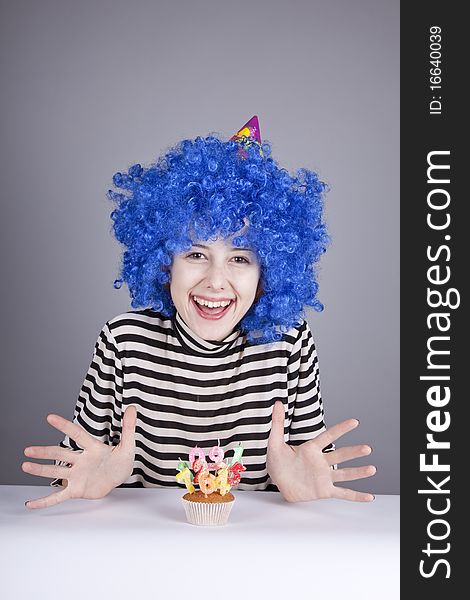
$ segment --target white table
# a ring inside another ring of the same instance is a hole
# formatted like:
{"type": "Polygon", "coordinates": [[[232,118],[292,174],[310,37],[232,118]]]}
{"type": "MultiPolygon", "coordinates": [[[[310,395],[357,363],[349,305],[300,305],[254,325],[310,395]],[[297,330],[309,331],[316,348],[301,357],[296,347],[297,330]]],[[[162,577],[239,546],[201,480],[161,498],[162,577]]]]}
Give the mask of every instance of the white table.
{"type": "Polygon", "coordinates": [[[4,600],[23,600],[57,598],[92,600],[101,598],[147,600],[175,600],[192,598],[196,600],[267,599],[311,600],[332,598],[397,600],[399,596],[399,496],[378,496],[373,503],[354,503],[336,500],[325,500],[308,503],[287,504],[278,493],[236,491],[236,501],[226,527],[203,528],[187,524],[180,498],[185,491],[174,489],[117,489],[100,501],[73,500],[48,509],[32,511],[24,507],[24,501],[46,495],[52,490],[47,486],[0,486],[0,597],[4,600]]]}

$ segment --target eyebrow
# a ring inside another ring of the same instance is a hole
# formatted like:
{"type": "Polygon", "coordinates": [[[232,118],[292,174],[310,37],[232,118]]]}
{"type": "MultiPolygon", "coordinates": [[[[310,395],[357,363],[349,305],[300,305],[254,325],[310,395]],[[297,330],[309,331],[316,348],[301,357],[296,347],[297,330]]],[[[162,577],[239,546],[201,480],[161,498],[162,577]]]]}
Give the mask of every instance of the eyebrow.
{"type": "MultiPolygon", "coordinates": [[[[233,246],[230,251],[246,251],[253,252],[255,251],[251,248],[243,247],[239,247],[233,246]]],[[[211,248],[208,246],[203,244],[195,243],[191,245],[193,246],[191,247],[196,247],[205,249],[209,250],[211,248]]]]}

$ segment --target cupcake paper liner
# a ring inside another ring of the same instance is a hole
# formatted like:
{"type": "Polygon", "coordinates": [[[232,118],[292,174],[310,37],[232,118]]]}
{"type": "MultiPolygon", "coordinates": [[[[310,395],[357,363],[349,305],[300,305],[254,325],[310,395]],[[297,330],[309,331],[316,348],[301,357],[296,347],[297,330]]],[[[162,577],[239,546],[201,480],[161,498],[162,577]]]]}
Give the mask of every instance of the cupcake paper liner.
{"type": "Polygon", "coordinates": [[[226,524],[231,510],[235,500],[227,502],[211,503],[207,502],[193,502],[182,498],[182,502],[186,513],[187,521],[193,525],[208,526],[222,526],[226,524]]]}

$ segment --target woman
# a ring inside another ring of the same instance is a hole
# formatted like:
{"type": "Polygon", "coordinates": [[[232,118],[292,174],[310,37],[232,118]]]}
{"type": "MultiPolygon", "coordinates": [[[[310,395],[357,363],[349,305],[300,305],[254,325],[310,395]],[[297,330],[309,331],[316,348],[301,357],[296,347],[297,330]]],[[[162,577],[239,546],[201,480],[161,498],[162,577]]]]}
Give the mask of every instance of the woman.
{"type": "Polygon", "coordinates": [[[112,215],[116,238],[125,246],[121,277],[116,286],[127,283],[136,310],[117,316],[105,324],[96,343],[94,355],[77,402],[73,423],[57,415],[48,415],[48,422],[66,435],[60,446],[26,448],[26,457],[55,459],[55,466],[24,462],[23,471],[45,477],[55,477],[54,486],[63,485],[60,491],[25,504],[30,508],[47,507],[70,498],[102,498],[115,487],[174,486],[177,461],[193,446],[209,447],[218,442],[227,452],[243,441],[245,471],[239,489],[278,490],[288,502],[330,497],[359,501],[373,501],[373,495],[335,486],[335,482],[359,479],[375,474],[375,466],[335,469],[336,464],[371,453],[371,448],[365,445],[334,449],[333,442],[359,424],[354,418],[325,430],[319,380],[318,358],[310,329],[302,314],[305,306],[323,310],[316,296],[318,288],[314,266],[327,247],[328,237],[322,218],[324,186],[315,173],[302,169],[292,177],[272,159],[270,145],[260,141],[258,119],[254,117],[227,143],[214,136],[182,141],[146,170],[135,164],[126,174],[116,173],[113,182],[123,193],[108,192],[117,206],[112,215]]]}

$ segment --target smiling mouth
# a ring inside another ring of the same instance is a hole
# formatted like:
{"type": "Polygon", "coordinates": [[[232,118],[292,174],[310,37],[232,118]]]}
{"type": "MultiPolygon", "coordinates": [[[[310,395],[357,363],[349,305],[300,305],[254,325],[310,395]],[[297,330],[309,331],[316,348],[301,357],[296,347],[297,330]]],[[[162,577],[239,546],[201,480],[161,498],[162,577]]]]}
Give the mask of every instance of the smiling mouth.
{"type": "MultiPolygon", "coordinates": [[[[224,317],[235,302],[234,300],[230,300],[228,305],[224,306],[223,305],[215,306],[208,306],[199,302],[195,300],[196,299],[192,295],[191,300],[198,314],[203,318],[209,320],[216,320],[220,319],[224,317]]],[[[215,304],[221,304],[216,302],[215,304]]]]}

